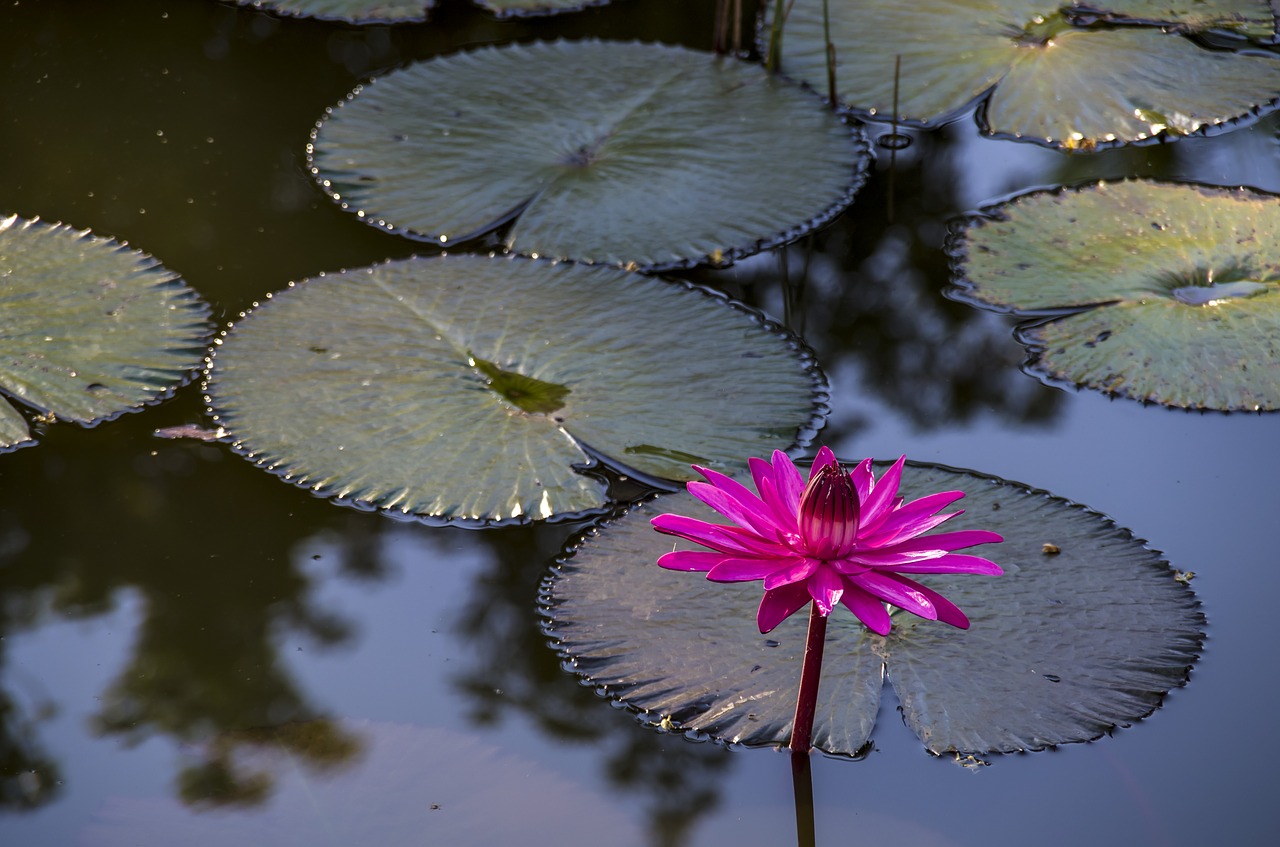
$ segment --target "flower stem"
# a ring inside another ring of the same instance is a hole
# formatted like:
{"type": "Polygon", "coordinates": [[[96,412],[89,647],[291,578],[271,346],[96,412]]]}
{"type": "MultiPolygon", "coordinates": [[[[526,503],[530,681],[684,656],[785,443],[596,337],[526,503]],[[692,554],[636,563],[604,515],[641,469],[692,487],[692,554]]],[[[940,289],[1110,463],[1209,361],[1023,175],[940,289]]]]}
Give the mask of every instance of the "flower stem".
{"type": "Polygon", "coordinates": [[[810,757],[808,752],[792,752],[791,756],[797,832],[797,847],[816,847],[816,832],[814,818],[813,792],[810,757]]]}
{"type": "Polygon", "coordinates": [[[794,753],[808,753],[811,748],[812,730],[816,708],[827,622],[827,617],[821,614],[816,603],[810,602],[811,610],[806,645],[804,653],[801,677],[789,749],[794,753]]]}

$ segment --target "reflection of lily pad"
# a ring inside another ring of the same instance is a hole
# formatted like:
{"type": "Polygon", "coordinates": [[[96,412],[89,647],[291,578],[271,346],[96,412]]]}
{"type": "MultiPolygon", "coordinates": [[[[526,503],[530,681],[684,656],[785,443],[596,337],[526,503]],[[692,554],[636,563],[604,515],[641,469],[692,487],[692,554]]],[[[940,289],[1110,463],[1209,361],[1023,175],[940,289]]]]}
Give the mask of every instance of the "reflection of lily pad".
{"type": "Polygon", "coordinates": [[[456,255],[403,261],[321,277],[275,298],[236,327],[216,354],[208,389],[218,422],[250,457],[296,483],[330,496],[408,514],[483,520],[544,518],[599,508],[606,500],[601,481],[572,469],[588,460],[584,446],[641,473],[667,478],[689,478],[689,460],[736,468],[745,456],[808,441],[824,410],[825,382],[798,340],[751,312],[694,288],[618,270],[544,261],[456,255]]]}
{"type": "MultiPolygon", "coordinates": [[[[972,620],[968,631],[902,614],[888,637],[875,636],[839,609],[830,618],[814,736],[815,746],[830,753],[854,755],[866,744],[874,724],[885,670],[902,704],[904,718],[930,751],[1007,752],[1093,739],[1115,726],[1125,726],[1155,710],[1167,690],[1184,683],[1200,648],[1204,621],[1192,592],[1157,554],[1097,513],[1039,491],[1001,480],[937,467],[907,465],[902,492],[907,499],[938,490],[963,488],[968,513],[949,522],[948,530],[980,527],[1000,532],[1006,540],[987,553],[1005,569],[1003,577],[927,576],[920,579],[957,604],[972,620]]],[[[673,542],[650,528],[649,518],[665,510],[713,520],[718,516],[684,493],[641,505],[588,535],[545,583],[548,631],[578,672],[610,696],[645,712],[647,720],[750,745],[785,744],[789,738],[805,637],[805,615],[794,615],[765,637],[757,631],[755,613],[761,594],[758,584],[714,584],[695,574],[661,570],[654,562],[673,542]]]]}
{"type": "Polygon", "coordinates": [[[1280,402],[1280,199],[1253,191],[1134,181],[1028,194],[991,209],[953,237],[960,299],[1017,314],[1039,314],[1054,310],[1068,314],[1022,328],[1018,338],[1032,349],[1031,369],[1043,375],[1131,398],[1185,408],[1232,410],[1275,410],[1280,402]]]}
{"type": "Polygon", "coordinates": [[[62,419],[91,425],[155,401],[183,383],[199,364],[208,330],[206,305],[178,278],[149,257],[111,240],[68,227],[15,217],[0,218],[0,451],[31,440],[27,422],[3,397],[35,411],[45,420],[62,419]]]}
{"type": "Polygon", "coordinates": [[[603,263],[659,268],[723,261],[796,237],[845,207],[860,182],[867,155],[861,136],[826,110],[816,98],[750,64],[675,47],[628,43],[561,42],[487,48],[417,64],[362,86],[318,125],[311,150],[313,170],[327,191],[366,220],[442,242],[466,239],[508,224],[503,243],[515,252],[603,263]]]}
{"type": "MultiPolygon", "coordinates": [[[[988,131],[1066,147],[1085,148],[1144,139],[1165,132],[1173,136],[1198,131],[1250,113],[1275,100],[1280,89],[1280,58],[1204,49],[1185,34],[1211,29],[1270,35],[1275,23],[1264,0],[1171,4],[1157,0],[1088,4],[1089,10],[1035,0],[943,0],[920,3],[882,1],[830,4],[830,31],[838,56],[837,85],[841,101],[865,113],[889,115],[894,102],[895,60],[901,56],[898,111],[905,120],[927,123],[942,121],[992,90],[981,116],[988,131]],[[1132,23],[1116,26],[1104,22],[1108,8],[1132,23]]],[[[785,24],[781,71],[825,91],[826,61],[822,0],[797,0],[785,24]]]]}

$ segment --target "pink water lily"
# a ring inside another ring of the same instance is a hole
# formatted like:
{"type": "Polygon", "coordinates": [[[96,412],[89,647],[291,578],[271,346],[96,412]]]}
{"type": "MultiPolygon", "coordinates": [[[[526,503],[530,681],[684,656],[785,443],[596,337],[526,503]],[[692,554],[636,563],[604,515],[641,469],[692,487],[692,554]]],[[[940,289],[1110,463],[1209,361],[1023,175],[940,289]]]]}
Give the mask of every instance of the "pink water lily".
{"type": "Polygon", "coordinates": [[[659,557],[658,564],[667,569],[707,572],[708,580],[723,582],[762,580],[765,591],[756,619],[763,634],[812,601],[817,615],[828,616],[841,603],[872,631],[885,636],[892,628],[885,602],[925,618],[968,629],[969,621],[961,610],[938,593],[901,574],[958,573],[1000,575],[1003,569],[986,558],[954,552],[976,545],[1003,541],[999,534],[979,529],[924,534],[963,512],[938,513],[965,495],[959,491],[939,492],[907,503],[897,494],[905,457],[898,460],[876,480],[869,458],[847,471],[824,446],[813,463],[807,484],[789,457],[776,450],[770,462],[753,457],[748,463],[758,494],[726,475],[694,465],[706,481],[688,482],[688,492],[732,521],[734,525],[721,525],[674,514],[661,514],[651,521],[656,530],[694,542],[710,550],[676,550],[659,557]]]}

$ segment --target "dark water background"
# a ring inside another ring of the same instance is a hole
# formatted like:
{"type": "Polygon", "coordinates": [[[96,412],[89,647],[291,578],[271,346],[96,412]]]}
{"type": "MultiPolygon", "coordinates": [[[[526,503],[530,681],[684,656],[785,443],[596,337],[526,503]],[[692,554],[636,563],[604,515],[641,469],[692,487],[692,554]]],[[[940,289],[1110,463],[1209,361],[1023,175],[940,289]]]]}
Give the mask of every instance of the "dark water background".
{"type": "MultiPolygon", "coordinates": [[[[789,760],[768,750],[727,750],[644,729],[564,674],[537,627],[535,588],[572,527],[515,528],[481,533],[409,525],[328,505],[257,470],[217,445],[156,440],[154,428],[201,420],[200,394],[190,385],[172,401],[91,430],[55,425],[36,446],[0,457],[0,843],[8,847],[79,845],[742,845],[795,843],[789,760]]],[[[1276,658],[1280,431],[1273,416],[1179,413],[1045,386],[1021,373],[1010,322],[943,299],[947,219],[1029,187],[1131,175],[1280,189],[1274,120],[1217,137],[1078,157],[979,136],[968,118],[935,132],[915,132],[890,181],[886,154],[851,211],[814,238],[723,272],[691,274],[783,316],[782,275],[805,292],[795,320],[832,378],[834,413],[821,439],[846,457],[908,455],[1024,481],[1104,511],[1189,571],[1211,622],[1205,653],[1189,683],[1149,719],[1095,743],[965,767],[927,755],[887,700],[865,761],[814,760],[817,841],[824,845],[1280,844],[1280,809],[1274,799],[1280,664],[1276,658]]],[[[632,2],[543,22],[499,23],[461,3],[445,3],[434,24],[362,29],[281,18],[203,0],[5,1],[0,10],[0,211],[92,228],[153,254],[207,298],[225,321],[289,280],[413,253],[415,244],[364,225],[329,202],[304,172],[303,147],[319,114],[367,75],[458,47],[513,39],[594,36],[710,46],[713,3],[632,2]]]]}

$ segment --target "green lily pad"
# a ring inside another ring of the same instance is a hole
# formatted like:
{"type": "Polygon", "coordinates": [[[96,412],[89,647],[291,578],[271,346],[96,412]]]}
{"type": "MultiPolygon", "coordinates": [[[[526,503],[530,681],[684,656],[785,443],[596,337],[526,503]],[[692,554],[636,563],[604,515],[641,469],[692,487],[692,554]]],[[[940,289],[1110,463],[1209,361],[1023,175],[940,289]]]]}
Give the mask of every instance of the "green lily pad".
{"type": "Polygon", "coordinates": [[[1280,198],[1250,190],[1132,181],[1026,194],[971,219],[952,236],[958,299],[1000,311],[1041,317],[1055,311],[1058,316],[1022,327],[1017,336],[1032,351],[1028,368],[1039,375],[1142,401],[1183,408],[1261,411],[1280,407],[1280,198]]]}
{"type": "Polygon", "coordinates": [[[846,206],[862,179],[868,156],[862,134],[830,113],[817,98],[751,64],[676,47],[587,41],[493,47],[431,60],[392,73],[359,88],[317,125],[309,151],[314,175],[342,206],[379,225],[443,243],[469,239],[505,226],[503,247],[529,255],[647,268],[726,262],[802,235],[846,206]]]}
{"type": "Polygon", "coordinates": [[[359,505],[442,519],[493,522],[565,517],[600,508],[608,501],[601,480],[574,470],[599,453],[627,472],[667,479],[688,479],[690,462],[740,468],[744,456],[807,442],[825,414],[825,381],[802,342],[751,311],[697,288],[618,270],[538,260],[452,255],[406,260],[314,278],[255,310],[229,333],[215,355],[206,388],[214,416],[242,452],[300,486],[359,505]]]}
{"type": "Polygon", "coordinates": [[[181,280],[150,257],[112,240],[62,225],[16,217],[0,218],[0,451],[32,441],[26,419],[4,398],[30,410],[43,421],[68,420],[89,426],[157,401],[189,379],[201,362],[209,330],[207,306],[181,280]]]}
{"type": "MultiPolygon", "coordinates": [[[[1072,149],[1085,149],[1202,131],[1255,112],[1276,100],[1280,87],[1280,57],[1207,49],[1186,35],[1212,29],[1241,31],[1247,34],[1274,33],[1274,22],[1266,1],[1167,4],[1158,0],[1091,4],[1092,9],[1066,7],[1040,0],[940,0],[906,4],[890,0],[830,5],[830,31],[837,55],[837,85],[840,101],[868,115],[888,117],[894,105],[895,63],[900,56],[898,117],[924,125],[942,122],[989,94],[979,118],[987,132],[1072,149]],[[1113,8],[1112,19],[1126,21],[1125,25],[1107,24],[1105,15],[1113,8]]],[[[784,28],[781,71],[824,92],[828,86],[822,0],[796,0],[784,28]]]]}
{"type": "MultiPolygon", "coordinates": [[[[856,755],[869,741],[886,672],[901,702],[904,719],[931,752],[1014,752],[1090,740],[1151,713],[1170,689],[1184,683],[1202,645],[1204,620],[1193,593],[1159,555],[1102,515],[1049,494],[993,477],[912,462],[902,475],[903,496],[909,499],[940,490],[964,490],[966,514],[947,523],[947,528],[997,530],[1006,540],[983,551],[1006,571],[1003,576],[922,576],[918,579],[957,604],[971,619],[969,631],[899,613],[889,636],[874,635],[841,608],[829,620],[813,745],[831,754],[856,755]]],[[[718,514],[682,492],[646,503],[587,533],[544,581],[543,600],[547,631],[576,672],[608,696],[642,712],[645,721],[734,744],[779,746],[789,742],[808,616],[795,614],[766,636],[756,629],[759,583],[710,583],[700,574],[663,570],[654,563],[674,542],[651,528],[650,518],[667,511],[720,523],[718,514]]]]}
{"type": "Polygon", "coordinates": [[[351,23],[399,23],[424,21],[435,5],[435,0],[235,0],[238,4],[269,10],[288,16],[344,21],[351,23]]]}

